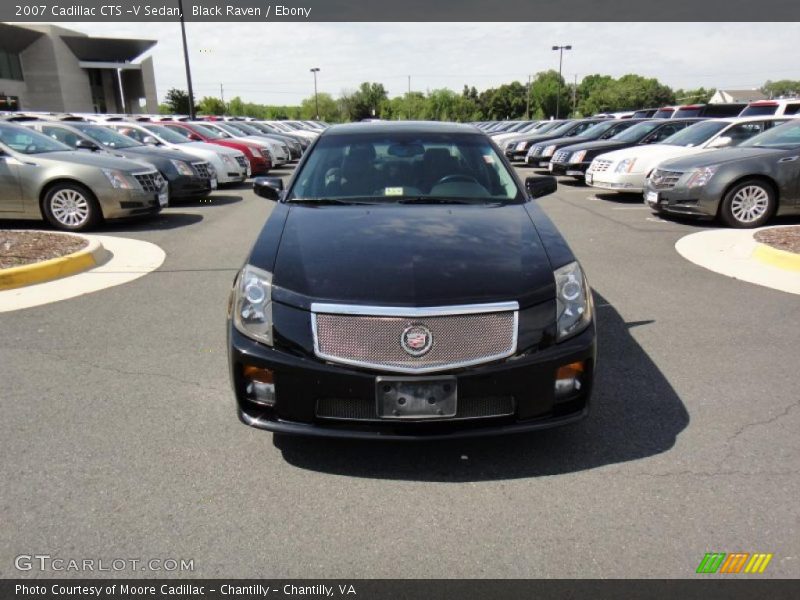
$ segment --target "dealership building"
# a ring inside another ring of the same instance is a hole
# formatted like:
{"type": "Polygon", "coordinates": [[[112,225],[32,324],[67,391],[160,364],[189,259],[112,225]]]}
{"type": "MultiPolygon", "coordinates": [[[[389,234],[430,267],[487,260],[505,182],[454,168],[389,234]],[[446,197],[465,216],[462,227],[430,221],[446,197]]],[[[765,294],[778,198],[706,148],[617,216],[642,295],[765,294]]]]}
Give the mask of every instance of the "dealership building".
{"type": "Polygon", "coordinates": [[[94,37],[53,25],[23,25],[0,23],[0,110],[13,110],[86,113],[158,113],[153,63],[151,57],[139,58],[157,43],[151,40],[94,37]]]}

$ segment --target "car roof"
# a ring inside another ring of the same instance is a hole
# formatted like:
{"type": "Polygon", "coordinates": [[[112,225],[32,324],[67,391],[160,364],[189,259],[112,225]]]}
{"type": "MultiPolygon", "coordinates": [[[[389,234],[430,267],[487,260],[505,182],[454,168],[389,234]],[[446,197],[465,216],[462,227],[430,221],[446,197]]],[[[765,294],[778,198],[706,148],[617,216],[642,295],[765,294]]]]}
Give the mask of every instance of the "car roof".
{"type": "Polygon", "coordinates": [[[320,134],[327,136],[339,134],[363,134],[386,133],[429,133],[452,134],[460,133],[469,134],[481,133],[474,125],[448,122],[422,121],[377,121],[375,122],[360,122],[337,125],[333,125],[320,134]]]}

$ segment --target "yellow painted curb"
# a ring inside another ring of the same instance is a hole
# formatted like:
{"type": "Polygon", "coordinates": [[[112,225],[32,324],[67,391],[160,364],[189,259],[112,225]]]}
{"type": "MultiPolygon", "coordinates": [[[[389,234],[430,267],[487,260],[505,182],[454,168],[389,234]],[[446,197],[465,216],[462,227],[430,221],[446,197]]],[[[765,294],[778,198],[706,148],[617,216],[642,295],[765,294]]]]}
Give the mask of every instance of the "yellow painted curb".
{"type": "Polygon", "coordinates": [[[101,243],[97,240],[74,234],[69,234],[88,240],[88,245],[79,251],[57,258],[12,268],[0,269],[0,290],[7,290],[49,281],[61,278],[88,270],[104,262],[107,254],[101,243]]]}
{"type": "Polygon", "coordinates": [[[791,271],[800,272],[800,254],[777,249],[766,244],[756,242],[756,246],[752,253],[752,257],[762,263],[785,270],[791,271]]]}

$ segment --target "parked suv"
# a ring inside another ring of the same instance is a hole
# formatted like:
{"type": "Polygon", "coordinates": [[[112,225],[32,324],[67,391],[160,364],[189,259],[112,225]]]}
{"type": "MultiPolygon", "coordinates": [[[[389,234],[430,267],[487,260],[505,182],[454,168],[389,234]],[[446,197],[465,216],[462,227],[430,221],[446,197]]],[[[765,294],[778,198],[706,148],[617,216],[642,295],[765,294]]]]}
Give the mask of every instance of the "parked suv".
{"type": "Polygon", "coordinates": [[[112,156],[76,151],[66,145],[27,127],[0,122],[0,218],[23,219],[45,219],[56,228],[73,231],[85,230],[105,219],[119,218],[159,212],[168,202],[167,183],[150,164],[112,156]]]}
{"type": "Polygon", "coordinates": [[[790,99],[782,99],[755,101],[748,104],[741,112],[739,116],[759,116],[772,115],[776,116],[785,115],[793,115],[800,114],[800,98],[792,98],[790,99]]]}

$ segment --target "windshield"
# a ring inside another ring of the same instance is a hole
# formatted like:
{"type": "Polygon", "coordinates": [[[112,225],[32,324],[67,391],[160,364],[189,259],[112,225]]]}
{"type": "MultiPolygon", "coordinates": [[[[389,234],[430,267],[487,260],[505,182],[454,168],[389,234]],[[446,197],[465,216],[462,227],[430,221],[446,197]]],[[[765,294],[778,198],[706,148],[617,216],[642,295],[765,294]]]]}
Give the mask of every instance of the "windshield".
{"type": "Polygon", "coordinates": [[[391,132],[355,135],[342,134],[322,137],[305,163],[287,197],[289,201],[322,201],[341,200],[377,202],[424,201],[428,200],[478,202],[502,202],[522,199],[514,179],[486,137],[481,134],[447,134],[391,132]]]}
{"type": "Polygon", "coordinates": [[[788,123],[774,127],[740,144],[739,147],[771,148],[780,149],[794,149],[800,147],[800,123],[793,120],[788,123]]]}
{"type": "Polygon", "coordinates": [[[662,124],[658,122],[643,122],[635,125],[610,138],[611,140],[625,142],[636,142],[662,124]]]}
{"type": "Polygon", "coordinates": [[[216,123],[215,126],[227,132],[235,137],[241,137],[246,134],[227,123],[216,123]]]}
{"type": "Polygon", "coordinates": [[[592,125],[579,134],[579,137],[594,139],[600,136],[607,131],[617,127],[619,123],[615,121],[608,121],[606,122],[602,122],[592,125]]]}
{"type": "Polygon", "coordinates": [[[729,126],[729,122],[713,121],[704,121],[691,125],[660,142],[660,144],[689,147],[694,147],[704,143],[723,129],[729,126]]]}
{"type": "Polygon", "coordinates": [[[104,146],[117,149],[121,149],[141,146],[143,145],[127,136],[123,135],[105,127],[88,125],[72,124],[73,127],[104,146]]]}
{"type": "Polygon", "coordinates": [[[17,152],[29,155],[61,151],[72,151],[72,148],[38,132],[23,127],[6,124],[0,124],[0,142],[6,146],[17,152]]]}
{"type": "Polygon", "coordinates": [[[739,116],[743,117],[748,116],[767,116],[776,114],[779,107],[778,103],[770,103],[766,104],[752,104],[743,109],[739,116]]]}
{"type": "Polygon", "coordinates": [[[148,124],[143,126],[146,130],[156,135],[168,143],[179,144],[189,143],[190,140],[172,131],[168,128],[160,125],[154,125],[148,124]]]}
{"type": "Polygon", "coordinates": [[[221,130],[213,125],[193,124],[193,128],[196,128],[202,133],[213,139],[228,139],[232,137],[226,132],[221,130]]]}

